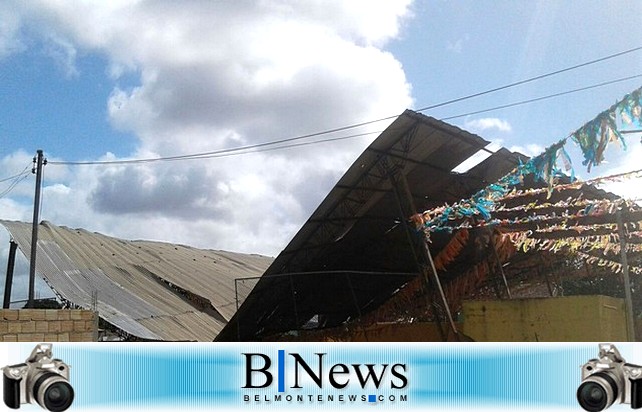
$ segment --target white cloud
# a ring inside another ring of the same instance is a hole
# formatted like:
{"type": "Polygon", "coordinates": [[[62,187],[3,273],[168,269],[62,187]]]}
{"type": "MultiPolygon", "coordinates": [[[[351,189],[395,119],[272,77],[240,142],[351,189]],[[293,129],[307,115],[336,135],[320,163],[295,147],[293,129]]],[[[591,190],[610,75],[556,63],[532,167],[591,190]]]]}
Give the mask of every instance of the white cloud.
{"type": "MultiPolygon", "coordinates": [[[[642,169],[640,165],[640,159],[642,159],[642,144],[640,144],[639,137],[635,135],[630,135],[629,144],[628,149],[617,156],[617,151],[610,148],[609,155],[613,160],[610,165],[606,163],[604,171],[600,171],[600,175],[607,176],[629,172],[642,169]]],[[[639,179],[630,179],[626,178],[619,182],[613,182],[602,185],[602,188],[625,198],[638,200],[642,200],[642,185],[639,179]]],[[[596,176],[586,176],[587,180],[596,176]]]]}
{"type": "Polygon", "coordinates": [[[25,47],[19,35],[20,27],[20,18],[10,9],[0,5],[0,58],[2,58],[13,53],[21,50],[25,47]]]}
{"type": "Polygon", "coordinates": [[[63,38],[61,38],[55,35],[52,35],[46,44],[45,52],[55,63],[67,78],[75,77],[79,75],[79,72],[76,66],[76,61],[77,51],[71,42],[63,38]]]}
{"type": "MultiPolygon", "coordinates": [[[[22,14],[23,24],[63,51],[60,59],[72,70],[77,55],[102,54],[108,61],[108,70],[116,82],[124,73],[140,75],[138,86],[127,88],[115,86],[105,107],[114,128],[131,131],[140,139],[132,157],[152,157],[217,150],[221,148],[258,143],[323,130],[398,113],[412,105],[410,90],[400,63],[381,46],[398,35],[402,19],[409,14],[409,1],[270,1],[216,2],[184,1],[93,2],[73,3],[43,0],[11,3],[22,14]]],[[[42,217],[58,224],[85,228],[127,238],[144,238],[180,242],[197,246],[276,255],[280,251],[354,159],[376,135],[343,141],[241,156],[139,165],[71,168],[47,164],[42,217]]],[[[384,129],[385,123],[344,133],[349,134],[384,129]]],[[[104,159],[115,160],[114,155],[106,154],[104,159]]]]}
{"type": "Polygon", "coordinates": [[[466,44],[470,38],[469,34],[465,34],[464,36],[454,41],[448,41],[446,45],[447,50],[451,51],[458,54],[461,54],[463,50],[465,42],[466,44]]]}
{"type": "Polygon", "coordinates": [[[538,156],[544,152],[545,147],[539,144],[532,143],[524,146],[518,145],[510,146],[509,150],[514,152],[518,152],[530,157],[538,156]]]}
{"type": "Polygon", "coordinates": [[[481,118],[479,119],[467,119],[465,122],[465,128],[472,131],[477,132],[482,132],[492,130],[496,130],[502,132],[508,132],[512,131],[512,127],[508,121],[497,118],[481,118]]]}

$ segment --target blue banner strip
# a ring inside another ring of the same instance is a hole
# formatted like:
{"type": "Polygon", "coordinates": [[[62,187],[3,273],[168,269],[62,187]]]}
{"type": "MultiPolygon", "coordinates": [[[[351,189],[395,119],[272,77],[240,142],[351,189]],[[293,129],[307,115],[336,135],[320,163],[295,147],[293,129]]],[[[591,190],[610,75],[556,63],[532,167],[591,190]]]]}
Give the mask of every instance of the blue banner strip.
{"type": "MultiPolygon", "coordinates": [[[[598,355],[598,343],[547,344],[543,343],[372,343],[240,343],[230,344],[208,343],[53,343],[53,355],[70,365],[70,382],[76,394],[71,410],[137,410],[142,408],[194,410],[295,409],[395,408],[431,410],[494,409],[571,409],[581,411],[575,395],[581,382],[581,366],[598,355]]],[[[4,346],[8,365],[24,362],[36,344],[7,342],[4,346]]],[[[642,364],[642,344],[627,343],[616,345],[627,362],[642,364]]]]}
{"type": "Polygon", "coordinates": [[[282,393],[285,392],[285,351],[283,350],[278,350],[278,392],[282,393]]]}

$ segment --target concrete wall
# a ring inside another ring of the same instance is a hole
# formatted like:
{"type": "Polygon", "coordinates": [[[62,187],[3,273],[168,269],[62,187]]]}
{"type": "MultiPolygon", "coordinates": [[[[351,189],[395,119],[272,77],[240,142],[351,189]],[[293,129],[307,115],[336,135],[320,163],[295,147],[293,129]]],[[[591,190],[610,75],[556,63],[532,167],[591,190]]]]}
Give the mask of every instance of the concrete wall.
{"type": "Polygon", "coordinates": [[[85,342],[96,341],[98,336],[98,318],[95,312],[84,310],[31,309],[22,309],[18,310],[8,309],[0,309],[0,341],[7,342],[62,342],[66,341],[79,342],[85,342]]]}
{"type": "Polygon", "coordinates": [[[476,341],[628,341],[624,300],[603,296],[570,296],[553,298],[501,300],[483,301],[464,301],[463,306],[463,333],[476,341]]]}

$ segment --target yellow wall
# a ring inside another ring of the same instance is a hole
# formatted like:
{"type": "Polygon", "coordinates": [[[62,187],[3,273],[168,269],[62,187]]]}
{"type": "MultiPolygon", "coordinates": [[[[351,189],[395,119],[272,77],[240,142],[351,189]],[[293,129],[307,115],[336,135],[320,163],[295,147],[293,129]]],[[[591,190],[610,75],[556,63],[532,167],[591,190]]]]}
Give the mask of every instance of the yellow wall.
{"type": "Polygon", "coordinates": [[[476,341],[628,341],[624,300],[605,296],[570,296],[568,297],[481,301],[464,301],[463,306],[463,333],[476,341]]]}
{"type": "MultiPolygon", "coordinates": [[[[368,342],[366,341],[383,342],[419,342],[442,341],[443,339],[438,325],[434,323],[424,322],[409,324],[381,323],[374,324],[362,329],[355,330],[350,337],[349,341],[368,342]]],[[[447,335],[447,340],[456,340],[448,322],[442,322],[442,327],[447,335]]],[[[462,328],[459,324],[455,327],[462,328]]]]}

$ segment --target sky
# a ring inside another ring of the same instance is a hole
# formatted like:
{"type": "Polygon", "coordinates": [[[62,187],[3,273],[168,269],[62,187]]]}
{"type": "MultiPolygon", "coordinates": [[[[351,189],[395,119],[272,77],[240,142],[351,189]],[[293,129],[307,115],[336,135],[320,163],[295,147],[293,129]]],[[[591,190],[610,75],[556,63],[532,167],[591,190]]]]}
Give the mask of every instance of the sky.
{"type": "MultiPolygon", "coordinates": [[[[43,149],[49,164],[45,166],[41,219],[124,238],[169,241],[200,247],[277,256],[348,167],[391,120],[301,141],[363,135],[336,141],[230,156],[178,161],[125,164],[71,165],[65,162],[112,161],[186,155],[281,140],[399,114],[406,108],[418,109],[639,47],[642,12],[637,1],[526,1],[246,0],[230,2],[117,0],[109,1],[6,0],[0,3],[0,180],[30,170],[36,149],[43,149]]],[[[423,112],[449,122],[507,148],[532,155],[568,135],[642,83],[639,78],[521,106],[472,115],[468,113],[642,74],[642,50],[538,81],[423,112]]],[[[35,177],[28,172],[19,178],[0,182],[0,219],[31,221],[35,177]]],[[[587,174],[577,159],[576,172],[583,178],[637,169],[642,152],[639,135],[630,135],[627,151],[608,150],[607,163],[587,174]]],[[[8,234],[0,230],[0,267],[4,268],[8,251],[8,234]]],[[[637,198],[637,181],[618,186],[623,195],[637,198]]],[[[17,276],[14,299],[26,294],[26,278],[17,276]]],[[[18,273],[23,274],[27,263],[18,263],[18,273]]]]}

